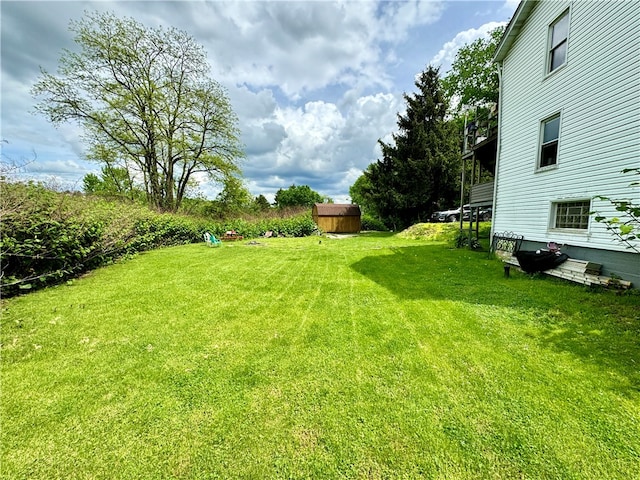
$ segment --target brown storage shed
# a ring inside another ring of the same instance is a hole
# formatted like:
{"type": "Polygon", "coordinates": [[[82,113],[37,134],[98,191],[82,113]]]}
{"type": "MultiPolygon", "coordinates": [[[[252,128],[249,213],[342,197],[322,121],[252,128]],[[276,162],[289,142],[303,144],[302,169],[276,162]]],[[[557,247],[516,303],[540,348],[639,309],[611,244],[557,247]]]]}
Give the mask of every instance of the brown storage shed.
{"type": "Polygon", "coordinates": [[[312,215],[315,222],[321,230],[330,233],[358,233],[361,229],[361,214],[360,207],[355,204],[333,204],[315,203],[312,209],[312,215]]]}

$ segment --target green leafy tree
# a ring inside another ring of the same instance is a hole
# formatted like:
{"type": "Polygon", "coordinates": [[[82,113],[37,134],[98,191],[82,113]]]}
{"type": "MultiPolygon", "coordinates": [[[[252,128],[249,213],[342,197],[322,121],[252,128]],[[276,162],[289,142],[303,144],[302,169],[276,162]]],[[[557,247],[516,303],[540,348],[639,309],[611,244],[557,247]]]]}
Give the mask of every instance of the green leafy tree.
{"type": "Polygon", "coordinates": [[[217,199],[225,216],[232,216],[240,214],[247,211],[252,207],[253,199],[251,194],[244,184],[241,179],[234,176],[230,176],[224,179],[224,187],[218,196],[217,199]]]}
{"type": "Polygon", "coordinates": [[[450,72],[443,78],[442,85],[446,97],[455,101],[458,110],[465,106],[485,105],[489,103],[497,103],[499,95],[499,78],[493,59],[496,49],[504,32],[505,27],[498,27],[490,32],[488,38],[481,38],[460,48],[452,64],[450,72]]]}
{"type": "Polygon", "coordinates": [[[275,203],[279,208],[301,206],[312,206],[316,203],[322,203],[326,200],[331,200],[322,196],[313,190],[307,185],[295,186],[297,185],[291,185],[287,190],[280,189],[276,192],[275,199],[275,203]]]}
{"type": "MultiPolygon", "coordinates": [[[[352,202],[358,204],[364,212],[374,216],[378,215],[376,205],[371,198],[372,186],[369,176],[365,173],[363,173],[350,188],[349,192],[352,202]]],[[[365,171],[366,172],[371,170],[372,166],[370,164],[365,171]]]]}
{"type": "Polygon", "coordinates": [[[132,176],[141,176],[149,204],[161,210],[176,212],[195,174],[204,172],[216,180],[239,173],[239,160],[242,156],[236,117],[223,86],[208,77],[209,68],[203,47],[197,44],[191,36],[177,29],[147,28],[132,19],[120,19],[110,13],[93,13],[70,25],[80,52],[65,51],[61,56],[57,76],[43,70],[32,91],[40,100],[35,108],[55,124],[76,122],[84,128],[89,159],[127,169],[132,176]]]}
{"type": "Polygon", "coordinates": [[[417,93],[404,96],[407,106],[405,115],[398,115],[398,133],[394,134],[392,144],[379,141],[382,151],[382,158],[370,166],[364,174],[368,179],[362,181],[366,197],[373,203],[379,215],[392,228],[405,227],[413,223],[427,220],[438,203],[454,203],[458,195],[458,177],[460,165],[459,141],[454,124],[446,120],[447,109],[439,78],[439,69],[429,66],[416,80],[417,93]]]}
{"type": "MultiPolygon", "coordinates": [[[[640,205],[630,199],[614,199],[604,196],[597,196],[598,199],[610,202],[620,215],[613,217],[607,217],[597,212],[591,212],[594,216],[595,221],[604,224],[606,228],[617,240],[636,253],[640,253],[640,248],[637,243],[640,238],[640,205]]],[[[640,168],[630,168],[622,170],[622,173],[632,173],[640,175],[640,168]]],[[[640,186],[640,181],[630,183],[630,187],[636,187],[640,186]]]]}
{"type": "Polygon", "coordinates": [[[135,185],[127,169],[123,168],[108,166],[102,167],[100,176],[92,173],[87,174],[83,179],[83,189],[84,193],[117,196],[134,200],[144,198],[144,192],[135,185]]]}
{"type": "Polygon", "coordinates": [[[93,173],[88,173],[83,178],[83,192],[92,194],[101,193],[103,190],[103,183],[102,179],[93,173]]]}

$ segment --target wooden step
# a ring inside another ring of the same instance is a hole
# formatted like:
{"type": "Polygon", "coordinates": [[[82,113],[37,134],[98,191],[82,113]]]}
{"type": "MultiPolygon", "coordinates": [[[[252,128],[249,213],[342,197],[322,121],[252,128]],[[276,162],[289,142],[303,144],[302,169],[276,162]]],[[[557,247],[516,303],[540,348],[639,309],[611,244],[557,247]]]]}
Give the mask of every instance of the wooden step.
{"type": "MultiPolygon", "coordinates": [[[[627,289],[631,287],[631,282],[600,275],[601,265],[582,260],[569,258],[559,266],[542,272],[548,275],[572,281],[578,283],[590,286],[601,286],[627,289]]],[[[520,266],[517,258],[513,255],[505,256],[499,255],[505,263],[519,268],[520,266]]]]}

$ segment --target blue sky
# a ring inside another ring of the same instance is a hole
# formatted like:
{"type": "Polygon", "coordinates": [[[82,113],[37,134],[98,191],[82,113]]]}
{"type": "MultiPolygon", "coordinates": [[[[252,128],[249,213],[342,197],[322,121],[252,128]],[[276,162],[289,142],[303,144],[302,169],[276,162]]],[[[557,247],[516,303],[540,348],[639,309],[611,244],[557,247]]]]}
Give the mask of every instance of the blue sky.
{"type": "MultiPolygon", "coordinates": [[[[64,188],[79,188],[86,172],[99,173],[99,165],[83,161],[82,131],[74,123],[55,128],[32,111],[36,100],[29,93],[42,68],[55,73],[63,48],[75,49],[68,22],[80,19],[85,11],[113,11],[116,15],[132,17],[147,26],[174,26],[191,34],[207,51],[212,77],[226,87],[238,118],[246,155],[243,165],[245,184],[253,195],[264,194],[271,202],[277,189],[304,184],[338,202],[349,201],[348,190],[365,167],[379,158],[378,139],[388,139],[396,129],[396,114],[404,108],[402,94],[414,92],[414,77],[429,64],[439,66],[445,75],[459,47],[487,34],[489,30],[509,21],[517,6],[517,0],[483,1],[392,1],[388,2],[276,1],[150,1],[44,2],[3,0],[0,4],[1,26],[1,132],[3,161],[29,162],[22,177],[51,182],[64,188]]],[[[201,177],[201,192],[213,199],[220,187],[201,177]]]]}

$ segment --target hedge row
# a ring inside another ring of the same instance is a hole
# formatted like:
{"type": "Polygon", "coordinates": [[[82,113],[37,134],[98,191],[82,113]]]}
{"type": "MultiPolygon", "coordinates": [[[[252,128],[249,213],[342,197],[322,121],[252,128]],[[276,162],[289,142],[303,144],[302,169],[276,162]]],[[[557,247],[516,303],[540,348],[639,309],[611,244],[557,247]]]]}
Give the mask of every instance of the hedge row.
{"type": "Polygon", "coordinates": [[[268,231],[280,236],[306,236],[316,232],[316,227],[309,213],[291,218],[262,220],[250,222],[239,219],[222,223],[194,217],[155,213],[144,207],[76,193],[56,193],[36,183],[12,183],[0,182],[0,212],[2,219],[0,226],[0,254],[2,258],[2,271],[0,282],[2,296],[12,296],[22,292],[58,283],[100,266],[108,264],[122,257],[158,247],[200,242],[206,230],[220,237],[228,230],[233,230],[247,238],[257,237],[268,231]]]}
{"type": "Polygon", "coordinates": [[[364,231],[387,231],[388,229],[384,223],[380,220],[374,217],[364,214],[361,221],[361,229],[364,231]]]}

